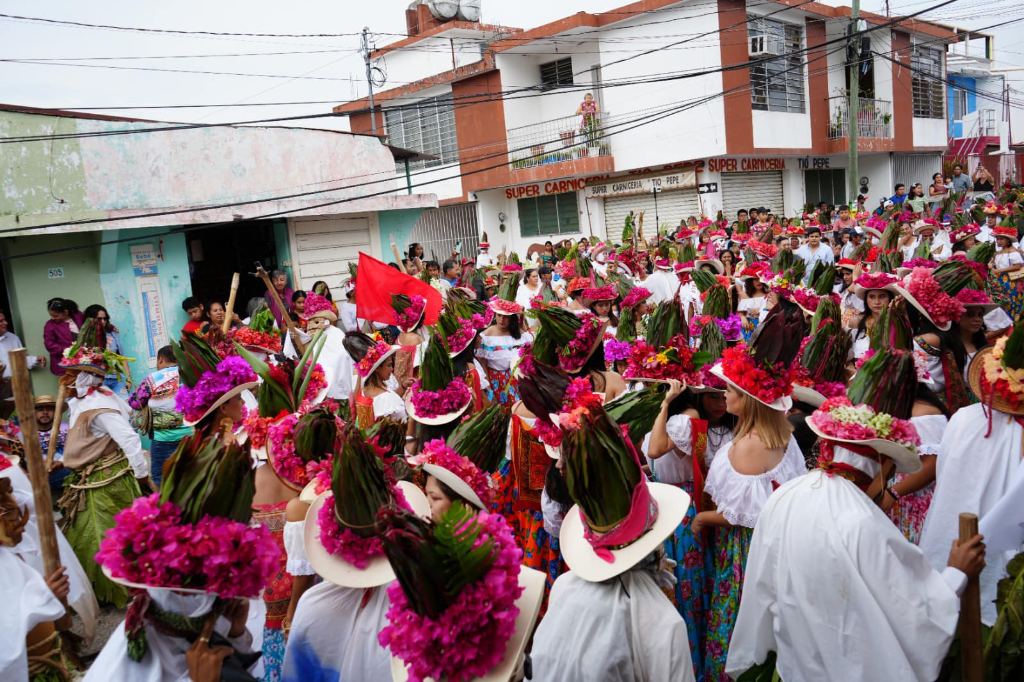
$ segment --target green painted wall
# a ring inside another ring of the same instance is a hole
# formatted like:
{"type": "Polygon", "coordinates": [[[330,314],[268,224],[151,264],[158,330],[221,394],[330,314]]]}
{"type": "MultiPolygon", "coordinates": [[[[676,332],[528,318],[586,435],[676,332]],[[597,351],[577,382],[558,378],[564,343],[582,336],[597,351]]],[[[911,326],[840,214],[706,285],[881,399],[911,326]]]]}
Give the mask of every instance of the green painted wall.
{"type": "MultiPolygon", "coordinates": [[[[97,245],[101,232],[31,237],[15,237],[0,241],[4,255],[13,258],[4,261],[4,273],[11,305],[14,329],[32,354],[46,355],[43,344],[43,328],[49,317],[46,308],[46,301],[54,297],[69,298],[76,301],[82,309],[93,303],[106,304],[99,280],[99,249],[97,245]],[[77,247],[73,250],[45,255],[24,255],[60,247],[77,247]]],[[[54,393],[56,389],[56,378],[49,369],[32,371],[33,386],[36,393],[54,393]]]]}
{"type": "Polygon", "coordinates": [[[382,211],[378,214],[381,245],[381,252],[377,255],[385,262],[391,262],[395,259],[390,246],[392,240],[397,245],[399,254],[404,256],[404,252],[411,240],[411,235],[416,222],[422,212],[422,209],[402,209],[404,210],[382,211]]]}

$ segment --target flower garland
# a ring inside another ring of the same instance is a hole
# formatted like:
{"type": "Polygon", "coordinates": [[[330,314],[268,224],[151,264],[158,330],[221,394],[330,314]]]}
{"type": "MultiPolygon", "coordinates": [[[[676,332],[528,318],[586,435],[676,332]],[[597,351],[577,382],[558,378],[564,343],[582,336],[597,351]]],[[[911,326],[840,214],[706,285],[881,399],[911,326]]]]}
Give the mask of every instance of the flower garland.
{"type": "Polygon", "coordinates": [[[280,336],[274,333],[256,331],[248,327],[241,327],[229,331],[228,337],[245,347],[251,347],[268,350],[274,353],[280,353],[282,349],[282,344],[280,336]]]}
{"type": "MultiPolygon", "coordinates": [[[[336,514],[333,492],[326,497],[318,513],[319,539],[324,549],[330,554],[338,557],[360,570],[365,569],[372,560],[384,554],[382,541],[377,534],[366,537],[361,536],[348,527],[343,527],[336,514]]],[[[399,508],[412,511],[401,489],[392,483],[395,502],[399,508]]]]}
{"type": "Polygon", "coordinates": [[[626,341],[621,341],[614,339],[609,339],[605,341],[604,352],[605,361],[610,364],[622,360],[628,360],[631,350],[631,344],[626,341]]]}
{"type": "Polygon", "coordinates": [[[195,524],[183,523],[180,509],[172,502],[159,503],[159,492],[135,500],[132,505],[115,515],[115,524],[101,541],[95,560],[110,571],[113,577],[154,587],[199,589],[225,598],[256,597],[279,566],[280,549],[267,529],[217,517],[205,516],[195,524]]]}
{"type": "Polygon", "coordinates": [[[413,466],[421,466],[425,464],[431,464],[447,470],[465,482],[483,503],[485,507],[489,507],[492,499],[491,484],[491,478],[477,467],[472,461],[456,452],[441,439],[434,439],[423,444],[421,451],[417,456],[408,458],[407,462],[413,466]]]}
{"type": "Polygon", "coordinates": [[[975,306],[979,305],[984,306],[993,304],[992,300],[985,292],[978,290],[965,288],[959,291],[956,296],[955,299],[965,306],[975,306]]]}
{"type": "Polygon", "coordinates": [[[822,433],[837,439],[853,441],[864,441],[876,439],[893,441],[914,451],[921,441],[915,428],[909,420],[898,419],[884,413],[879,413],[867,405],[854,406],[845,395],[828,399],[811,415],[810,420],[822,433]]]}
{"type": "Polygon", "coordinates": [[[382,629],[378,636],[379,643],[408,666],[410,682],[420,682],[426,678],[451,682],[464,682],[487,675],[502,661],[508,643],[515,632],[515,622],[520,610],[514,605],[524,590],[518,583],[522,551],[517,547],[510,528],[502,515],[480,511],[475,518],[482,529],[478,543],[486,542],[488,538],[495,544],[495,561],[484,577],[464,587],[449,607],[436,619],[421,615],[412,609],[399,582],[393,582],[387,587],[390,604],[387,614],[389,624],[382,629]]]}
{"type": "MultiPolygon", "coordinates": [[[[318,406],[307,403],[298,413],[290,414],[266,426],[264,442],[269,443],[269,459],[276,474],[284,480],[300,488],[305,486],[322,471],[331,472],[331,460],[330,455],[319,461],[304,462],[295,452],[295,431],[299,418],[318,406]]],[[[341,420],[335,416],[340,432],[343,427],[341,420]]]]}
{"type": "Polygon", "coordinates": [[[176,409],[189,421],[195,421],[202,417],[212,404],[229,391],[240,385],[258,380],[257,375],[246,361],[238,356],[231,356],[221,361],[213,372],[205,372],[193,388],[181,384],[175,399],[176,409]]]}
{"type": "Polygon", "coordinates": [[[746,345],[742,343],[724,350],[721,361],[722,371],[731,382],[763,402],[769,404],[792,393],[791,371],[786,366],[768,367],[757,366],[746,345]]]}
{"type": "Polygon", "coordinates": [[[932,275],[928,268],[916,267],[905,280],[906,289],[928,313],[934,323],[940,325],[959,320],[965,311],[964,305],[959,301],[949,296],[941,287],[932,275]]]}
{"type": "Polygon", "coordinates": [[[410,298],[410,304],[400,313],[396,312],[396,325],[402,329],[407,331],[415,328],[422,318],[426,307],[426,299],[422,296],[413,294],[410,298]]]}
{"type": "Polygon", "coordinates": [[[417,417],[431,419],[451,414],[460,410],[471,401],[472,396],[468,387],[462,378],[457,378],[451,383],[439,391],[431,391],[423,390],[421,381],[417,380],[410,389],[410,399],[417,417]]]}
{"type": "Polygon", "coordinates": [[[696,316],[690,321],[689,332],[691,337],[696,338],[700,336],[704,327],[712,321],[718,325],[726,341],[736,341],[740,339],[742,334],[742,321],[738,315],[734,313],[725,319],[715,318],[709,315],[702,315],[696,316]]]}
{"type": "Polygon", "coordinates": [[[573,337],[564,348],[559,349],[559,359],[561,368],[567,372],[572,373],[580,370],[587,361],[601,335],[605,326],[598,317],[590,313],[585,313],[580,318],[582,324],[573,337]]]}

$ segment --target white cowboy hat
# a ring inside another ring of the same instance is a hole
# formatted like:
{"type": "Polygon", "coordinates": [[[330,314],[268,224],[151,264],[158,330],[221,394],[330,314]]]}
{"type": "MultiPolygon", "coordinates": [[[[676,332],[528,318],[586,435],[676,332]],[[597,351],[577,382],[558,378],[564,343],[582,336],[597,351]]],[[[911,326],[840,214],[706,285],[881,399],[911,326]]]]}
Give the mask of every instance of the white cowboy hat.
{"type": "MultiPolygon", "coordinates": [[[[473,678],[478,682],[505,682],[512,679],[524,653],[534,625],[539,613],[544,594],[545,574],[521,565],[519,575],[519,584],[523,587],[523,591],[515,604],[519,611],[515,623],[515,632],[507,643],[504,656],[495,668],[484,676],[473,678]]],[[[409,676],[404,662],[397,658],[391,657],[391,673],[393,682],[406,682],[409,676]]]]}
{"type": "Polygon", "coordinates": [[[559,536],[559,542],[563,556],[570,569],[581,578],[589,582],[602,582],[623,573],[631,568],[660,546],[664,540],[672,534],[684,518],[690,503],[690,496],[680,488],[668,484],[645,482],[658,508],[658,516],[650,529],[626,547],[610,550],[614,560],[609,562],[599,557],[584,536],[585,525],[579,505],[574,505],[564,517],[559,536]]]}
{"type": "Polygon", "coordinates": [[[896,465],[896,471],[902,473],[914,473],[922,468],[920,456],[912,449],[890,440],[880,439],[856,440],[842,439],[827,435],[818,428],[811,419],[807,419],[805,423],[821,439],[841,444],[851,444],[870,448],[894,461],[896,465]]]}
{"type": "Polygon", "coordinates": [[[211,414],[219,407],[232,398],[246,391],[254,389],[259,386],[260,381],[254,381],[241,384],[232,388],[219,397],[203,414],[200,418],[195,420],[183,419],[183,426],[194,426],[211,414]]]}
{"type": "Polygon", "coordinates": [[[453,472],[436,464],[426,463],[421,466],[426,475],[432,476],[447,486],[455,493],[478,509],[483,510],[488,509],[482,501],[473,489],[463,479],[453,472]]]}
{"type": "Polygon", "coordinates": [[[806,403],[816,408],[820,407],[826,400],[826,397],[812,387],[805,386],[797,384],[793,384],[793,399],[798,402],[806,403]]]}
{"type": "Polygon", "coordinates": [[[315,501],[318,495],[316,491],[317,485],[317,481],[315,477],[303,488],[299,495],[300,502],[310,505],[315,501]]]}
{"type": "Polygon", "coordinates": [[[366,377],[370,377],[379,368],[382,363],[392,356],[399,350],[399,346],[395,345],[391,345],[389,350],[381,355],[371,367],[369,371],[367,372],[366,377]]]}
{"type": "Polygon", "coordinates": [[[768,403],[747,391],[727,377],[722,369],[721,363],[718,363],[709,371],[717,377],[721,379],[737,390],[747,395],[772,409],[783,412],[789,411],[792,407],[793,401],[791,396],[783,396],[775,399],[772,403],[768,403]]]}
{"type": "Polygon", "coordinates": [[[163,590],[176,592],[186,594],[214,594],[204,590],[192,588],[176,587],[163,587],[143,584],[116,577],[112,574],[107,566],[101,566],[102,572],[108,579],[115,583],[135,589],[150,590],[163,590]]]}
{"type": "Polygon", "coordinates": [[[716,258],[711,258],[709,259],[699,259],[695,260],[695,269],[700,269],[705,265],[711,265],[718,275],[723,275],[725,270],[724,266],[720,260],[716,258]]]}
{"type": "MultiPolygon", "coordinates": [[[[321,545],[318,515],[331,491],[324,491],[312,504],[306,514],[304,540],[308,561],[319,576],[339,586],[353,588],[364,588],[381,586],[395,580],[395,574],[384,554],[372,559],[364,569],[359,569],[337,556],[331,554],[321,545]]],[[[400,481],[398,485],[410,507],[417,516],[428,518],[430,514],[428,501],[422,491],[412,483],[400,481]]]]}
{"type": "Polygon", "coordinates": [[[446,424],[461,416],[473,402],[472,394],[464,405],[456,411],[435,417],[422,417],[417,415],[411,397],[411,391],[407,393],[405,400],[405,405],[407,413],[413,420],[426,425],[441,425],[446,424]]]}

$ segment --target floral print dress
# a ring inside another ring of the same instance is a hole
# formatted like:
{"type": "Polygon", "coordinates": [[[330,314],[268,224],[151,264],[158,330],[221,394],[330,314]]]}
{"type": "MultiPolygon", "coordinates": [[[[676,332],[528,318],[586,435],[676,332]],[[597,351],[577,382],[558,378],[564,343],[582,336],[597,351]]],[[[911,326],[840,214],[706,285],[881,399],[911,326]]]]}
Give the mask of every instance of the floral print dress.
{"type": "Polygon", "coordinates": [[[708,583],[710,587],[704,658],[704,679],[708,682],[724,682],[732,679],[724,673],[728,649],[739,606],[747,557],[754,525],[766,501],[775,489],[790,480],[806,473],[805,460],[795,439],[791,436],[783,457],[777,465],[765,473],[753,475],[741,474],[734,469],[731,459],[731,441],[722,446],[712,461],[704,488],[715,503],[717,509],[731,525],[727,527],[718,526],[714,527],[713,548],[706,565],[708,583]]]}
{"type": "MultiPolygon", "coordinates": [[[[889,511],[889,516],[908,540],[914,544],[918,544],[935,487],[935,482],[933,481],[926,486],[912,493],[902,496],[889,511]]],[[[940,455],[942,438],[948,421],[944,415],[926,415],[911,418],[911,422],[916,428],[921,439],[921,444],[918,449],[920,457],[940,455]]],[[[908,474],[896,473],[895,483],[902,481],[908,474]]]]}
{"type": "Polygon", "coordinates": [[[498,403],[511,406],[518,400],[517,382],[511,370],[518,360],[520,348],[524,345],[533,341],[531,332],[523,331],[518,339],[508,336],[495,336],[481,335],[480,345],[476,354],[486,368],[488,384],[484,389],[487,400],[490,404],[498,403]]]}

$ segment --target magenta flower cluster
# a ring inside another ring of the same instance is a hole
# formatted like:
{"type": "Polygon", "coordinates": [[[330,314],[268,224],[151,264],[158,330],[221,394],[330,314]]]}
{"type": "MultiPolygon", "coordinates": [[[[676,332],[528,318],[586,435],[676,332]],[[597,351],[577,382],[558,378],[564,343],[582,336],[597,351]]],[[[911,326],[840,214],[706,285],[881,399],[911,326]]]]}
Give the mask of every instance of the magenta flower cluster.
{"type": "Polygon", "coordinates": [[[445,388],[438,391],[431,391],[423,390],[420,381],[415,382],[410,390],[411,400],[416,416],[420,418],[435,418],[456,412],[463,408],[472,398],[469,388],[461,378],[457,378],[445,388]]]}
{"type": "Polygon", "coordinates": [[[489,506],[492,498],[490,477],[482,471],[468,458],[459,454],[441,439],[435,439],[424,443],[420,454],[407,460],[410,465],[415,466],[430,464],[440,467],[456,475],[469,486],[485,506],[489,506]]]}
{"type": "Polygon", "coordinates": [[[101,542],[95,560],[117,578],[154,587],[197,589],[226,598],[254,598],[277,570],[280,550],[267,529],[217,517],[205,516],[195,524],[183,522],[180,509],[171,502],[159,504],[159,493],[136,499],[132,506],[115,515],[115,524],[101,542]]]}
{"type": "Polygon", "coordinates": [[[631,345],[629,342],[610,339],[605,341],[604,354],[606,362],[610,364],[617,361],[628,359],[631,351],[631,345]]]}
{"type": "MultiPolygon", "coordinates": [[[[334,497],[333,493],[326,497],[317,517],[320,533],[320,541],[327,552],[338,557],[360,570],[365,569],[373,559],[383,555],[383,546],[380,537],[375,534],[369,537],[362,537],[349,528],[343,528],[335,512],[334,497]]],[[[401,508],[412,511],[400,488],[396,486],[393,489],[396,504],[401,508]]]]}
{"type": "Polygon", "coordinates": [[[501,515],[480,511],[475,519],[482,528],[477,547],[489,537],[494,541],[497,549],[494,563],[482,579],[463,588],[452,604],[435,620],[417,613],[410,606],[401,585],[396,581],[387,586],[391,605],[387,613],[388,623],[378,635],[378,642],[406,664],[410,682],[421,682],[426,678],[451,682],[464,682],[488,675],[502,660],[509,642],[515,632],[515,622],[519,612],[516,602],[523,590],[518,580],[522,552],[515,543],[510,527],[501,515]]]}
{"type": "Polygon", "coordinates": [[[242,384],[256,381],[257,376],[250,365],[240,356],[230,356],[218,363],[215,372],[205,372],[193,388],[181,384],[175,400],[177,410],[183,414],[188,421],[198,420],[214,402],[230,390],[242,384]]]}
{"type": "Polygon", "coordinates": [[[620,305],[621,308],[628,308],[633,307],[646,300],[652,295],[650,291],[643,287],[635,287],[629,292],[623,300],[620,305]]]}

